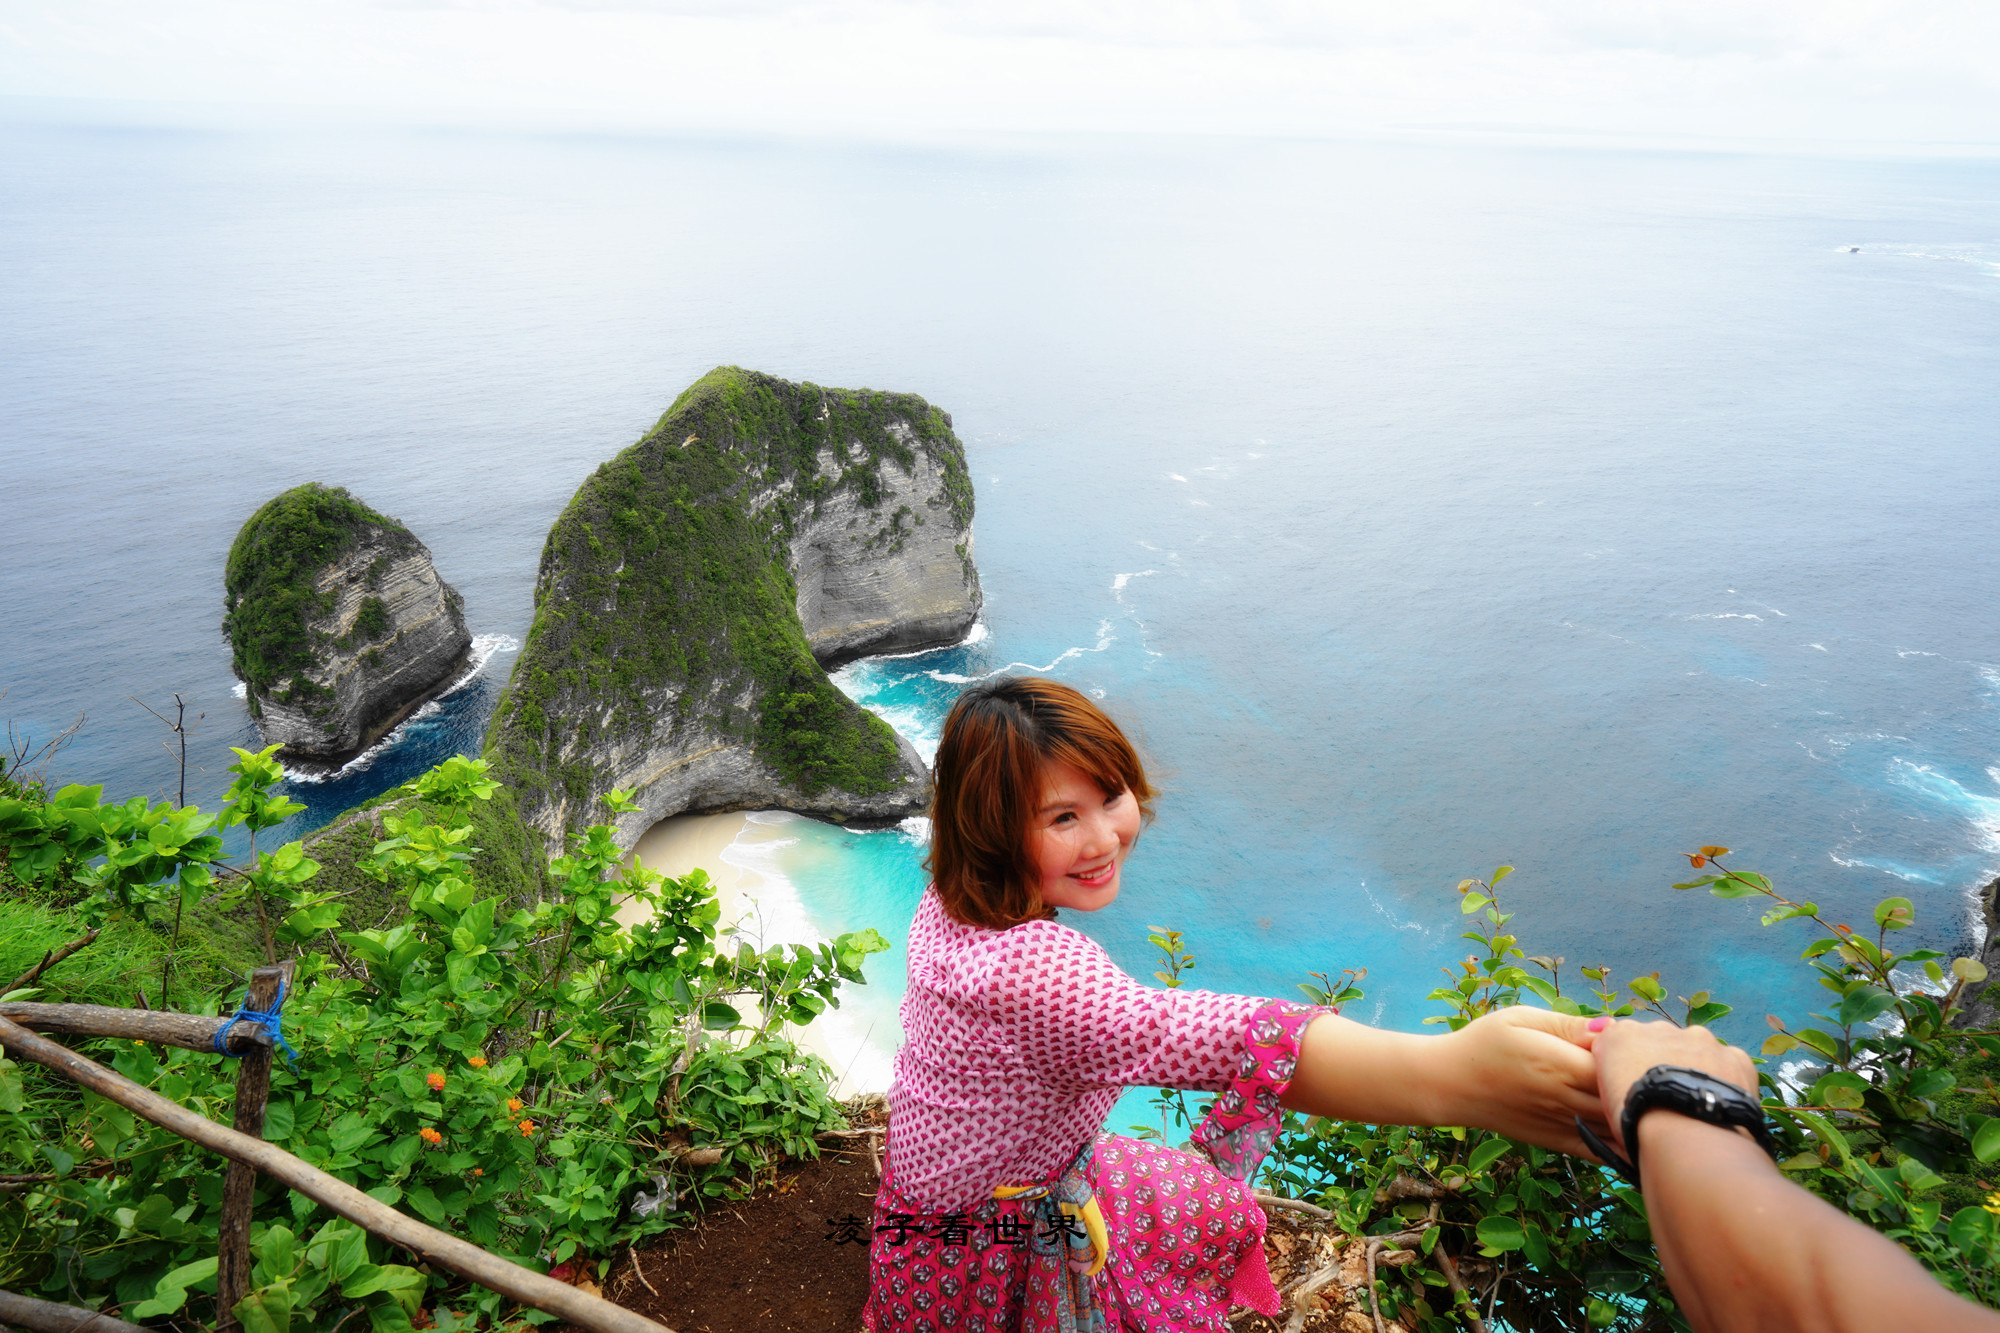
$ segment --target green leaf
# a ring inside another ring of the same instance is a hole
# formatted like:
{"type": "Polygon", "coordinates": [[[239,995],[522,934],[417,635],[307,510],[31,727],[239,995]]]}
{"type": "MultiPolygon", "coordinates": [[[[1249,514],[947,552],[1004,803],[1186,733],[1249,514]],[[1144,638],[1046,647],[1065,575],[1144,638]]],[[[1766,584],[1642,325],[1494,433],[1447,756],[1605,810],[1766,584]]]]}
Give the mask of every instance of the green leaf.
{"type": "Polygon", "coordinates": [[[1799,1153],[1779,1163],[1780,1169],[1787,1171],[1798,1171],[1822,1167],[1821,1159],[1814,1153],[1809,1151],[1799,1153]]]}
{"type": "Polygon", "coordinates": [[[170,1313],[180,1309],[185,1301],[188,1288],[215,1277],[219,1259],[212,1256],[171,1270],[157,1281],[151,1298],[131,1308],[128,1312],[133,1319],[147,1318],[170,1313]]]}
{"type": "Polygon", "coordinates": [[[1818,1054],[1830,1060],[1837,1060],[1839,1056],[1839,1045],[1836,1039],[1824,1032],[1814,1029],[1802,1029],[1794,1034],[1801,1043],[1818,1054]]]}
{"type": "Polygon", "coordinates": [[[280,1282],[250,1293],[237,1303],[232,1311],[246,1333],[288,1333],[291,1327],[292,1299],[289,1282],[280,1282]]]}
{"type": "Polygon", "coordinates": [[[411,1208],[426,1220],[436,1225],[444,1222],[447,1212],[428,1184],[420,1184],[407,1191],[405,1198],[411,1208]]]}
{"type": "Polygon", "coordinates": [[[1996,1218],[1982,1207],[1974,1206],[1962,1209],[1954,1215],[1947,1229],[1947,1236],[1953,1246],[1967,1255],[1982,1258],[1993,1247],[1996,1218]]]}
{"type": "Polygon", "coordinates": [[[1496,887],[1503,880],[1513,872],[1514,868],[1510,865],[1503,865],[1498,867],[1488,881],[1490,887],[1496,887]]]}
{"type": "Polygon", "coordinates": [[[1833,1071],[1814,1083],[1808,1094],[1813,1102],[1838,1109],[1855,1110],[1862,1106],[1869,1084],[1859,1076],[1847,1071],[1833,1071]]]}
{"type": "Polygon", "coordinates": [[[1772,1057],[1784,1054],[1800,1044],[1792,1037],[1783,1033],[1776,1033],[1765,1039],[1760,1049],[1763,1056],[1772,1057]]]}
{"type": "Polygon", "coordinates": [[[1836,1018],[1844,1026],[1853,1026],[1870,1022],[1894,1006],[1897,998],[1890,992],[1879,987],[1865,986],[1845,996],[1836,1011],[1836,1018]]]}
{"type": "Polygon", "coordinates": [[[1486,1170],[1492,1163],[1504,1155],[1512,1148],[1512,1144],[1504,1138],[1494,1138],[1483,1142],[1473,1149],[1468,1159],[1467,1166],[1470,1173],[1476,1173],[1486,1170]]]}
{"type": "Polygon", "coordinates": [[[1972,1141],[1973,1153],[1980,1163],[1990,1163],[2000,1158],[2000,1116],[1984,1119],[1973,1136],[1972,1141]]]}
{"type": "Polygon", "coordinates": [[[1705,1026],[1714,1022],[1732,1011],[1732,1006],[1713,1001],[1693,1005],[1688,1012],[1687,1021],[1690,1026],[1705,1026]]]}
{"type": "Polygon", "coordinates": [[[1879,928],[1886,930],[1900,930],[1908,928],[1914,922],[1914,906],[1907,897],[1892,897],[1879,902],[1874,910],[1874,918],[1879,928]]]}
{"type": "Polygon", "coordinates": [[[1656,978],[1648,976],[1636,977],[1627,984],[1633,994],[1646,1001],[1656,1003],[1664,998],[1665,990],[1656,978]]]}
{"type": "Polygon", "coordinates": [[[1743,882],[1735,874],[1718,880],[1710,885],[1711,895],[1716,898],[1727,900],[1758,896],[1759,890],[1753,886],[1743,882]]]}
{"type": "Polygon", "coordinates": [[[1481,1244],[1491,1250],[1501,1252],[1522,1248],[1526,1239],[1521,1224],[1512,1217],[1494,1214],[1481,1218],[1476,1227],[1477,1237],[1481,1244]]]}
{"type": "Polygon", "coordinates": [[[1761,925],[1769,926],[1785,920],[1816,915],[1819,909],[1815,903],[1804,903],[1775,907],[1764,913],[1761,918],[1761,925]]]}
{"type": "Polygon", "coordinates": [[[1524,974],[1523,979],[1519,984],[1553,1007],[1561,998],[1555,987],[1548,981],[1524,974]]]}

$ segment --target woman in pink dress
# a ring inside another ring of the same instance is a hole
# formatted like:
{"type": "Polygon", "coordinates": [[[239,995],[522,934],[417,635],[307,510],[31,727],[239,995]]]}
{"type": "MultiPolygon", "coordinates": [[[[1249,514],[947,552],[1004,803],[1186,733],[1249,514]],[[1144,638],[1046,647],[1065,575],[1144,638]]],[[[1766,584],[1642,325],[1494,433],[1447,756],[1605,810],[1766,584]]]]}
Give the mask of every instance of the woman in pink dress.
{"type": "Polygon", "coordinates": [[[970,688],[951,711],[937,752],[929,887],[910,928],[904,1045],[896,1058],[884,1179],[875,1209],[866,1325],[877,1333],[1222,1333],[1232,1304],[1278,1312],[1263,1250],[1264,1219],[1248,1181],[1271,1144],[1282,1109],[1373,1123],[1476,1126],[1563,1151],[1582,1152],[1573,1117],[1603,1124],[1584,1020],[1518,1006],[1480,1019],[1453,1034],[1426,1036],[1384,1032],[1293,1002],[1140,986],[1087,937],[1055,920],[1058,909],[1094,912],[1117,898],[1121,865],[1151,811],[1154,792],[1123,732],[1080,692],[1050,680],[1012,677],[970,688]],[[1219,1094],[1186,1152],[1101,1132],[1117,1096],[1129,1086],[1164,1086],[1219,1094]]]}

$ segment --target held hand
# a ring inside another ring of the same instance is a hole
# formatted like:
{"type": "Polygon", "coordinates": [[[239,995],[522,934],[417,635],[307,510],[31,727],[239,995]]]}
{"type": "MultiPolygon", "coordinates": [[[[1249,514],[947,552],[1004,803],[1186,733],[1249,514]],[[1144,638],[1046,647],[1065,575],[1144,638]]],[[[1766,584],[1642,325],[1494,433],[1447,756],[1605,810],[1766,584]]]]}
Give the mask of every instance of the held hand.
{"type": "Polygon", "coordinates": [[[1580,1156],[1588,1155],[1573,1123],[1579,1114],[1600,1133],[1606,1116],[1598,1095],[1599,1074],[1589,1050],[1592,1039],[1585,1019],[1524,1006],[1516,1006],[1492,1012],[1438,1041],[1442,1083],[1450,1109],[1439,1122],[1482,1127],[1522,1141],[1580,1156]]]}
{"type": "MultiPolygon", "coordinates": [[[[1754,1098],[1759,1094],[1755,1068],[1747,1052],[1722,1044],[1704,1027],[1679,1028],[1668,1021],[1616,1021],[1596,1033],[1592,1047],[1600,1093],[1613,1130],[1617,1131],[1628,1091],[1634,1081],[1652,1067],[1663,1064],[1692,1068],[1739,1085],[1754,1098]]],[[[1621,1135],[1611,1141],[1628,1152],[1621,1135]]]]}

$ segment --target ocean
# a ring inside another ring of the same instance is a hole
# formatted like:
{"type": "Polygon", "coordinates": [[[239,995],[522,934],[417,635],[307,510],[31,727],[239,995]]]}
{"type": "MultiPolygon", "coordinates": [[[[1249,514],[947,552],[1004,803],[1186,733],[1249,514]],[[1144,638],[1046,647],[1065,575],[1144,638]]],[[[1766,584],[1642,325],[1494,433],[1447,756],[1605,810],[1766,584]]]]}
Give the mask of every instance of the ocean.
{"type": "MultiPolygon", "coordinates": [[[[1202,986],[1283,995],[1311,973],[1367,968],[1358,1017],[1414,1029],[1464,944],[1454,884],[1513,864],[1502,898],[1528,951],[1610,968],[1737,1005],[1723,1030],[1749,1041],[1772,1010],[1798,1021],[1816,1002],[1799,923],[1760,928],[1755,905],[1672,891],[1701,843],[1860,927],[1884,895],[1916,902],[1911,942],[1962,951],[1975,937],[1975,891],[2000,871],[2000,546],[1989,533],[2000,504],[2000,163],[1444,144],[1032,137],[941,146],[373,129],[124,127],[45,116],[0,122],[0,426],[9,501],[0,579],[0,708],[32,745],[89,714],[50,772],[118,795],[174,793],[172,738],[148,712],[185,698],[194,727],[188,799],[214,805],[232,746],[255,743],[220,634],[222,561],[237,527],[265,498],[307,479],[342,485],[411,526],[461,593],[484,659],[478,674],[341,775],[295,785],[298,833],[477,741],[526,628],[543,535],[586,473],[642,434],[685,384],[723,362],[833,385],[915,391],[953,412],[976,483],[984,619],[966,645],[846,667],[840,685],[928,748],[956,691],[993,671],[1041,671],[1092,692],[1139,737],[1166,790],[1113,908],[1077,923],[1143,977],[1150,925],[1183,930],[1202,986]]],[[[920,826],[860,834],[798,820],[758,866],[817,927],[901,933],[922,886],[920,826]]],[[[877,1044],[892,1044],[900,946],[856,1002],[877,1044]]]]}

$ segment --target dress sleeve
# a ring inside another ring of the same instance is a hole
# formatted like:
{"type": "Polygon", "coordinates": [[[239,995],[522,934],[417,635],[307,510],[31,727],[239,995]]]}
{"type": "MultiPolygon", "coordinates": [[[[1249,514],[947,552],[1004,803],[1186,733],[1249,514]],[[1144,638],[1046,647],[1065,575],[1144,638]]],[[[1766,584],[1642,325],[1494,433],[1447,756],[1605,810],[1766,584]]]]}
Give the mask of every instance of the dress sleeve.
{"type": "Polygon", "coordinates": [[[1055,922],[1032,922],[1007,930],[996,939],[981,997],[1024,1063],[1046,1083],[1072,1091],[1129,1086],[1156,1086],[1222,1092],[1237,1078],[1247,1030],[1265,1000],[1186,989],[1167,990],[1144,986],[1118,968],[1093,940],[1055,922]]]}

